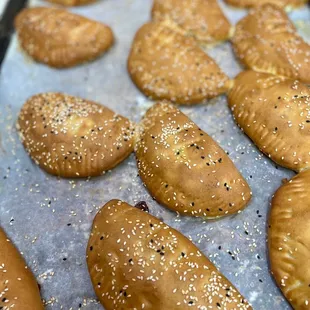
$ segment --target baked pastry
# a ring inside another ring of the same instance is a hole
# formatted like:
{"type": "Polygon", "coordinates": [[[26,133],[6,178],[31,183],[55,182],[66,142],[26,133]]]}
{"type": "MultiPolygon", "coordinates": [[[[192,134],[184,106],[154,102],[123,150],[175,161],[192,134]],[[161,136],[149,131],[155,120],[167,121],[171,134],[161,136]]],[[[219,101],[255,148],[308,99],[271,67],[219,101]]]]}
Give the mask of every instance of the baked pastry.
{"type": "Polygon", "coordinates": [[[150,310],[167,309],[171,310],[184,309],[253,309],[235,288],[200,251],[196,246],[180,233],[149,214],[118,200],[111,200],[99,211],[94,220],[87,250],[87,262],[92,282],[98,298],[106,310],[129,309],[141,309],[150,310]]]}
{"type": "Polygon", "coordinates": [[[128,157],[133,150],[133,141],[134,125],[126,118],[116,114],[109,109],[94,102],[60,93],[44,93],[33,96],[25,103],[20,112],[17,125],[21,140],[25,148],[34,161],[43,169],[51,174],[70,178],[96,176],[100,175],[104,172],[111,169],[128,157]]]}
{"type": "Polygon", "coordinates": [[[235,32],[232,40],[234,49],[236,54],[242,63],[247,67],[260,72],[264,72],[296,79],[306,83],[310,83],[310,45],[305,42],[298,34],[294,26],[284,11],[275,5],[267,4],[252,10],[247,16],[237,23],[235,32]]]}
{"type": "Polygon", "coordinates": [[[274,4],[282,8],[287,7],[291,8],[291,7],[295,8],[303,5],[306,4],[307,0],[224,0],[227,4],[243,8],[248,8],[260,6],[264,4],[269,3],[274,4]]]}
{"type": "Polygon", "coordinates": [[[310,233],[308,224],[310,223],[310,169],[300,173],[278,190],[273,197],[271,210],[269,220],[268,241],[269,245],[269,252],[271,271],[278,285],[294,309],[309,309],[310,296],[309,287],[310,272],[308,267],[308,263],[310,259],[310,233]]]}
{"type": "Polygon", "coordinates": [[[189,104],[199,103],[205,99],[215,97],[227,90],[226,85],[228,78],[211,58],[202,51],[193,38],[186,37],[177,32],[175,24],[168,20],[160,22],[153,22],[143,25],[138,31],[134,39],[128,61],[128,70],[133,81],[144,94],[155,99],[166,99],[176,103],[189,104]]]}
{"type": "Polygon", "coordinates": [[[224,151],[208,134],[203,131],[183,113],[172,105],[167,103],[158,103],[148,110],[140,126],[135,151],[140,177],[155,200],[172,210],[184,215],[216,218],[235,213],[243,209],[247,204],[251,197],[250,189],[247,183],[224,151]]]}
{"type": "Polygon", "coordinates": [[[181,33],[188,36],[192,36],[202,44],[206,44],[223,41],[229,38],[231,26],[221,9],[216,0],[154,0],[154,3],[152,11],[152,17],[156,20],[161,20],[167,18],[176,23],[179,31],[181,33]]]}
{"type": "Polygon", "coordinates": [[[49,2],[58,4],[66,6],[73,6],[84,5],[92,3],[96,1],[97,0],[46,0],[49,2]]]}
{"type": "Polygon", "coordinates": [[[4,231],[0,227],[0,305],[0,309],[7,310],[12,309],[21,310],[43,310],[44,308],[41,299],[38,285],[34,276],[30,270],[26,265],[24,260],[13,244],[7,237],[4,231]]]}
{"type": "Polygon", "coordinates": [[[107,26],[103,24],[72,13],[62,9],[52,8],[34,7],[36,8],[26,8],[19,13],[15,20],[15,26],[21,46],[36,61],[44,63],[52,67],[60,68],[69,67],[95,59],[106,51],[113,43],[113,34],[111,29],[107,26]]]}
{"type": "Polygon", "coordinates": [[[234,81],[234,86],[228,95],[228,102],[236,121],[243,131],[250,137],[260,150],[278,164],[285,167],[296,171],[300,171],[310,167],[310,116],[309,112],[310,106],[310,89],[305,85],[297,81],[264,73],[259,73],[252,71],[247,71],[239,74],[234,81]]]}

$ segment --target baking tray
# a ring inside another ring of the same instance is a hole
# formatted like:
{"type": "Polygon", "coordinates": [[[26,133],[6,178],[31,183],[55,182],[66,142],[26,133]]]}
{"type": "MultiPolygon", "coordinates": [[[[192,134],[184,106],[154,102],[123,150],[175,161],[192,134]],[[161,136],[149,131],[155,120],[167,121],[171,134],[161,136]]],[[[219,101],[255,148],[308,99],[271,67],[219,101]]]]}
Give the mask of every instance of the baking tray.
{"type": "MultiPolygon", "coordinates": [[[[135,121],[139,121],[147,108],[153,105],[135,87],[127,74],[126,63],[131,43],[136,30],[149,19],[151,0],[103,0],[88,6],[70,9],[75,12],[108,24],[113,28],[116,38],[116,44],[105,56],[91,63],[65,70],[55,70],[32,61],[22,53],[14,36],[3,64],[0,80],[0,223],[22,252],[40,283],[42,296],[47,303],[47,309],[102,309],[96,299],[89,277],[85,260],[85,251],[92,221],[98,209],[109,200],[115,198],[122,199],[132,204],[144,199],[148,203],[151,213],[189,237],[240,290],[256,309],[291,309],[270,276],[266,248],[266,220],[272,195],[281,184],[282,179],[292,177],[294,173],[276,166],[273,162],[261,154],[235,124],[228,108],[225,95],[200,105],[189,107],[181,107],[183,111],[216,140],[226,151],[247,180],[253,190],[253,198],[247,209],[240,214],[217,221],[180,217],[154,202],[140,181],[133,155],[119,166],[101,177],[84,180],[70,180],[57,178],[46,174],[30,160],[18,139],[15,126],[18,111],[27,98],[39,92],[54,91],[64,92],[99,102],[135,121]]],[[[241,69],[234,57],[229,42],[207,51],[230,77],[234,77],[241,69]]],[[[308,8],[292,12],[290,16],[304,37],[310,40],[310,13],[308,8]]],[[[246,11],[229,8],[220,2],[232,24],[245,15],[246,11]]],[[[29,5],[49,5],[44,1],[33,0],[29,5]]]]}

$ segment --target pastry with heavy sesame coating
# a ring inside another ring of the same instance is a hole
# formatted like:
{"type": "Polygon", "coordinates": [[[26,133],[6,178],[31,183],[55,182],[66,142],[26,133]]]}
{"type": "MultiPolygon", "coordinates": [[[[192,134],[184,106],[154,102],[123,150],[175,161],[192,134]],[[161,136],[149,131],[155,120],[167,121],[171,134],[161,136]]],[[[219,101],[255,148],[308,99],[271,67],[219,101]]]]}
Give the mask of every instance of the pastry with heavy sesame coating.
{"type": "Polygon", "coordinates": [[[25,148],[35,162],[43,169],[49,173],[54,175],[71,178],[81,177],[98,176],[111,169],[128,157],[133,151],[134,124],[124,117],[116,114],[108,108],[94,102],[60,93],[43,93],[31,97],[23,106],[20,112],[17,125],[21,139],[25,148]]]}
{"type": "Polygon", "coordinates": [[[216,0],[154,0],[152,15],[155,20],[161,20],[166,18],[170,19],[177,24],[179,32],[188,36],[192,36],[202,44],[207,44],[214,43],[228,39],[229,37],[231,26],[221,9],[216,0]]]}
{"type": "Polygon", "coordinates": [[[193,38],[186,37],[177,32],[176,25],[168,19],[160,22],[153,22],[143,25],[138,31],[134,39],[128,61],[128,71],[133,81],[144,94],[154,99],[166,99],[176,103],[185,104],[194,104],[217,96],[227,90],[228,78],[213,60],[201,50],[193,38]]]}
{"type": "Polygon", "coordinates": [[[65,6],[77,6],[89,4],[94,2],[98,0],[45,0],[52,3],[59,4],[65,6]]]}
{"type": "Polygon", "coordinates": [[[34,276],[30,270],[26,265],[24,260],[13,244],[8,238],[3,230],[0,227],[0,302],[0,309],[7,310],[11,309],[22,310],[43,310],[44,308],[41,299],[38,285],[34,276]]]}
{"type": "Polygon", "coordinates": [[[60,68],[71,67],[95,59],[105,52],[112,45],[114,40],[112,30],[106,25],[69,12],[63,9],[36,7],[34,8],[26,8],[19,13],[15,20],[15,26],[21,46],[33,59],[53,67],[60,68]]]}
{"type": "Polygon", "coordinates": [[[295,8],[303,5],[306,4],[307,0],[225,0],[226,3],[233,6],[244,8],[250,8],[264,5],[264,4],[268,3],[276,5],[279,7],[284,8],[295,8]]]}
{"type": "Polygon", "coordinates": [[[250,137],[260,150],[278,164],[282,166],[296,171],[300,171],[310,167],[310,89],[304,83],[283,77],[278,77],[270,74],[251,71],[246,71],[239,74],[234,81],[234,85],[228,95],[228,102],[237,123],[244,132],[250,137]]]}
{"type": "Polygon", "coordinates": [[[306,43],[298,33],[296,29],[284,11],[275,5],[267,4],[252,10],[251,10],[247,16],[238,22],[232,41],[235,52],[241,62],[247,67],[259,72],[264,72],[296,79],[306,83],[310,83],[310,45],[306,43]]]}
{"type": "Polygon", "coordinates": [[[225,309],[229,310],[244,309],[253,309],[233,285],[227,280],[195,245],[179,232],[147,213],[118,200],[111,200],[97,214],[94,220],[87,250],[87,262],[92,282],[98,298],[106,310],[129,309],[161,310],[194,309],[225,309]]]}
{"type": "Polygon", "coordinates": [[[310,272],[308,264],[310,260],[310,223],[310,169],[300,173],[278,189],[273,198],[269,219],[268,240],[271,271],[279,287],[294,309],[303,310],[309,309],[310,301],[310,294],[309,290],[310,282],[310,272]]]}
{"type": "Polygon", "coordinates": [[[183,113],[172,105],[167,103],[158,103],[148,110],[139,127],[135,150],[138,168],[141,179],[155,200],[172,210],[184,215],[211,218],[217,218],[236,213],[245,208],[251,197],[251,192],[247,183],[225,152],[208,134],[203,131],[183,113]]]}

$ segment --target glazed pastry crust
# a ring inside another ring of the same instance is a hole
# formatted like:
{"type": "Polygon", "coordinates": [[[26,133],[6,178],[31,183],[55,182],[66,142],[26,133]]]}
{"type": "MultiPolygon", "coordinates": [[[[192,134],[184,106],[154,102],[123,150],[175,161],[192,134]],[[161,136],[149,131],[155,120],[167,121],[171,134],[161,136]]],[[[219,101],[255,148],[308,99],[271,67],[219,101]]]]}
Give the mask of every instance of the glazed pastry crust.
{"type": "Polygon", "coordinates": [[[167,18],[176,23],[181,33],[188,36],[192,36],[202,44],[208,44],[226,40],[229,36],[231,26],[221,9],[216,0],[154,0],[152,15],[153,19],[160,20],[167,18]]]}
{"type": "Polygon", "coordinates": [[[184,309],[253,309],[234,287],[199,250],[199,249],[184,236],[149,214],[118,200],[111,200],[99,211],[94,220],[92,230],[87,249],[87,262],[92,282],[98,298],[106,310],[129,309],[141,309],[150,310],[167,309],[171,310],[184,309]]]}
{"type": "Polygon", "coordinates": [[[309,111],[310,107],[310,91],[307,86],[297,81],[264,73],[259,73],[252,71],[246,71],[238,75],[234,82],[234,86],[228,95],[228,102],[237,123],[244,132],[251,138],[258,148],[278,164],[285,167],[296,171],[300,171],[310,167],[310,115],[309,111]]]}
{"type": "Polygon", "coordinates": [[[89,4],[94,2],[98,0],[45,0],[52,3],[63,5],[66,6],[76,6],[89,4]]]}
{"type": "Polygon", "coordinates": [[[44,308],[41,299],[38,285],[34,276],[30,270],[26,265],[24,260],[13,244],[7,237],[4,231],[0,227],[0,302],[0,309],[9,310],[9,309],[38,310],[43,310],[44,308]]]}
{"type": "Polygon", "coordinates": [[[116,114],[109,109],[94,102],[60,93],[44,93],[33,96],[25,103],[20,112],[17,125],[21,140],[25,148],[35,162],[43,169],[51,174],[70,178],[96,176],[100,175],[104,172],[111,169],[128,157],[133,150],[133,141],[134,125],[126,118],[116,114]]]}
{"type": "Polygon", "coordinates": [[[233,6],[244,8],[250,8],[265,5],[263,4],[270,3],[282,8],[287,7],[291,7],[295,8],[303,5],[306,4],[307,0],[225,0],[226,3],[233,6]]]}
{"type": "Polygon", "coordinates": [[[35,8],[26,8],[15,18],[15,26],[21,46],[33,59],[53,67],[60,68],[71,67],[95,59],[105,52],[112,45],[114,40],[112,30],[106,25],[69,12],[63,9],[37,7],[35,8]]]}
{"type": "Polygon", "coordinates": [[[139,137],[135,147],[136,158],[140,176],[145,185],[155,200],[172,210],[184,215],[212,218],[233,214],[245,208],[251,197],[250,187],[227,155],[216,142],[180,111],[168,103],[158,103],[148,110],[139,128],[139,137]]]}
{"type": "Polygon", "coordinates": [[[202,51],[193,38],[186,37],[179,33],[175,24],[170,21],[166,20],[165,21],[148,23],[142,26],[138,31],[134,39],[128,61],[128,71],[133,81],[142,92],[153,99],[166,99],[176,103],[187,104],[192,104],[199,103],[204,100],[215,97],[227,90],[227,84],[228,78],[211,58],[202,51]]]}
{"type": "Polygon", "coordinates": [[[247,67],[259,72],[264,72],[296,79],[306,83],[310,83],[310,45],[305,42],[298,34],[296,29],[283,10],[274,5],[268,4],[253,10],[244,18],[238,22],[232,41],[235,52],[241,62],[247,67]]]}
{"type": "Polygon", "coordinates": [[[310,272],[308,263],[310,259],[310,227],[309,223],[310,219],[310,169],[299,174],[283,186],[276,192],[272,201],[272,205],[269,220],[268,238],[270,263],[272,273],[278,285],[294,309],[303,310],[309,309],[310,296],[309,287],[310,272]]]}

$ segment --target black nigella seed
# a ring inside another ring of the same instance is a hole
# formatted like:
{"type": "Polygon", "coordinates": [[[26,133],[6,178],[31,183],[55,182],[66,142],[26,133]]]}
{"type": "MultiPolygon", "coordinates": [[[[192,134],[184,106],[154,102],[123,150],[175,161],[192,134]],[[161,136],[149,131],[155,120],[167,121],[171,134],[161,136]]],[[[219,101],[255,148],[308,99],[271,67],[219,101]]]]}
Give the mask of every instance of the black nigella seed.
{"type": "Polygon", "coordinates": [[[134,206],[137,208],[145,212],[149,212],[149,209],[146,202],[145,201],[141,201],[139,202],[134,206]]]}
{"type": "Polygon", "coordinates": [[[93,246],[90,246],[90,251],[94,250],[93,249],[93,246]]]}

